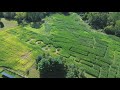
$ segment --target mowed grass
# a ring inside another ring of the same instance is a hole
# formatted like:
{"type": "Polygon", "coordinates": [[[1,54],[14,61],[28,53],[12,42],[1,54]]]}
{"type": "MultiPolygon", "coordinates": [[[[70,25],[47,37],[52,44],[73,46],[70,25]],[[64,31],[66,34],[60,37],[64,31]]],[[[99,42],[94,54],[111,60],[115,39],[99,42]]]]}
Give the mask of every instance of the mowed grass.
{"type": "Polygon", "coordinates": [[[3,66],[11,68],[16,70],[20,70],[24,71],[29,67],[30,67],[33,61],[32,58],[32,54],[27,55],[27,53],[28,53],[32,50],[26,46],[19,41],[16,37],[12,36],[6,32],[4,31],[5,32],[1,32],[0,35],[1,36],[0,41],[0,66],[3,66]],[[24,57],[26,56],[27,58],[24,57]]]}
{"type": "MultiPolygon", "coordinates": [[[[48,53],[53,57],[59,57],[59,56],[63,57],[64,61],[66,65],[74,64],[78,66],[79,66],[80,70],[82,70],[85,72],[85,76],[89,78],[108,78],[112,77],[119,78],[120,76],[120,39],[117,37],[104,34],[91,29],[92,28],[81,20],[81,18],[76,14],[74,13],[69,16],[59,15],[61,14],[55,14],[49,17],[45,17],[45,23],[43,24],[42,25],[40,29],[36,29],[32,28],[28,25],[24,27],[20,26],[6,30],[0,32],[0,66],[5,66],[11,68],[15,70],[22,71],[26,72],[28,70],[32,70],[29,72],[34,72],[36,73],[35,69],[29,69],[32,68],[31,67],[35,62],[35,60],[38,55],[42,55],[44,53],[48,53]]],[[[33,73],[28,76],[33,77],[33,73]]]]}
{"type": "Polygon", "coordinates": [[[17,22],[18,21],[9,20],[9,21],[3,18],[1,18],[2,23],[3,21],[4,27],[5,28],[0,28],[0,30],[4,30],[16,27],[18,25],[17,22]]]}

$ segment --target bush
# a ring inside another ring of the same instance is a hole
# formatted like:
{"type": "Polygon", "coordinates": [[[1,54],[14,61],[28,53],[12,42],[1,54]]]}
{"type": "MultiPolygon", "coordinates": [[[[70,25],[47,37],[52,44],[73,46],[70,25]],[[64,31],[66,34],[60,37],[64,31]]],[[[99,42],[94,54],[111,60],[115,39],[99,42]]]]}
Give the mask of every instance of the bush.
{"type": "Polygon", "coordinates": [[[16,12],[15,20],[16,19],[19,25],[20,24],[24,21],[23,20],[27,19],[26,18],[26,12],[16,12]]]}
{"type": "Polygon", "coordinates": [[[67,68],[68,69],[67,73],[66,78],[85,78],[84,72],[82,70],[81,71],[79,67],[73,64],[72,65],[68,65],[67,68]]]}
{"type": "Polygon", "coordinates": [[[4,26],[4,25],[1,21],[0,23],[0,28],[3,28],[4,26]]]}
{"type": "Polygon", "coordinates": [[[41,61],[39,60],[42,60],[42,56],[40,56],[42,55],[38,56],[36,60],[36,64],[37,64],[41,61]]]}
{"type": "Polygon", "coordinates": [[[37,28],[35,29],[40,28],[40,22],[32,22],[31,25],[32,28],[37,28]]]}
{"type": "Polygon", "coordinates": [[[15,17],[16,13],[14,12],[3,12],[2,15],[3,17],[9,20],[15,19],[15,17]]]}
{"type": "Polygon", "coordinates": [[[106,28],[105,26],[104,32],[107,34],[115,35],[115,29],[114,31],[113,26],[107,26],[106,28]]]}

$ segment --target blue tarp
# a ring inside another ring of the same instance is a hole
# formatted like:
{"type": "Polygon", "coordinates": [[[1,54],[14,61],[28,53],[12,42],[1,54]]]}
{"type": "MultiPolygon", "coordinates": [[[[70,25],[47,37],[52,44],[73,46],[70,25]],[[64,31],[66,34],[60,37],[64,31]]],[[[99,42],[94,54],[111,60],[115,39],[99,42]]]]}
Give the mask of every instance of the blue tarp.
{"type": "Polygon", "coordinates": [[[8,74],[4,72],[1,73],[1,74],[9,78],[15,78],[13,76],[8,74]]]}

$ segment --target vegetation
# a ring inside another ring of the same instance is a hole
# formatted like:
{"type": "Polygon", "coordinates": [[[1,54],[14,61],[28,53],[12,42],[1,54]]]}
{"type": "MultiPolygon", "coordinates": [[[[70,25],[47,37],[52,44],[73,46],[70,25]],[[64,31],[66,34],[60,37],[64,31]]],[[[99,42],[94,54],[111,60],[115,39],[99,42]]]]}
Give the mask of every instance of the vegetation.
{"type": "Polygon", "coordinates": [[[95,12],[97,13],[91,12],[84,13],[62,12],[58,12],[54,13],[50,12],[46,13],[47,12],[35,12],[37,13],[29,12],[16,12],[13,19],[8,21],[2,17],[6,14],[0,13],[1,19],[5,27],[2,29],[0,29],[0,66],[8,68],[13,70],[23,75],[30,77],[38,77],[37,73],[43,78],[90,78],[119,78],[120,76],[120,37],[119,39],[120,33],[119,31],[120,25],[119,13],[108,12],[102,13],[104,12],[95,12]],[[13,22],[15,20],[19,23],[13,22]],[[36,68],[38,71],[40,72],[36,72],[36,68]],[[38,23],[37,28],[35,27],[38,23]],[[106,35],[111,34],[113,35],[106,35]]]}
{"type": "Polygon", "coordinates": [[[43,78],[65,78],[66,74],[66,72],[64,64],[60,58],[55,58],[57,59],[51,58],[42,58],[42,59],[39,63],[38,65],[40,73],[40,77],[43,78]]]}
{"type": "Polygon", "coordinates": [[[90,24],[88,25],[91,25],[94,29],[98,30],[99,29],[103,29],[101,30],[107,34],[115,35],[116,36],[120,37],[120,32],[119,34],[120,30],[120,26],[119,28],[120,22],[120,13],[118,12],[88,12],[90,13],[86,12],[88,13],[84,13],[83,17],[82,15],[83,20],[84,20],[90,24]]]}

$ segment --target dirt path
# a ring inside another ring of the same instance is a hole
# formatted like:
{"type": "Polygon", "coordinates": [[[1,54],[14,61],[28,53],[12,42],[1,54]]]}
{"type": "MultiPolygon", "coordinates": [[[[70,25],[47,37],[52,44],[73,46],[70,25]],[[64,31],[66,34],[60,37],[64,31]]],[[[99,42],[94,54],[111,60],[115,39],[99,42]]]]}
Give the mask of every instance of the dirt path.
{"type": "Polygon", "coordinates": [[[28,52],[21,56],[22,60],[24,60],[28,58],[29,58],[30,54],[31,56],[31,51],[28,52]]]}

